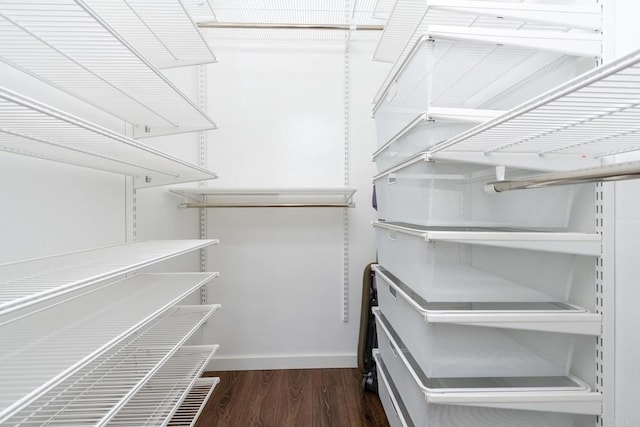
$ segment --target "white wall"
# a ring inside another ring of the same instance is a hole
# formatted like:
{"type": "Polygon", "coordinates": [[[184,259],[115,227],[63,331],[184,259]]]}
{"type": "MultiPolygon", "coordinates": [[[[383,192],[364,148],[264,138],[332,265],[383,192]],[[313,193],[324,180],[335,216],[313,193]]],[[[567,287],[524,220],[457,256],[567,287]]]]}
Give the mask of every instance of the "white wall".
{"type": "Polygon", "coordinates": [[[0,152],[0,198],[2,206],[0,213],[0,235],[2,239],[0,246],[0,263],[124,242],[125,238],[124,217],[124,178],[120,176],[7,153],[0,152]]]}
{"type": "MultiPolygon", "coordinates": [[[[375,136],[369,101],[387,69],[386,65],[369,61],[372,45],[352,47],[351,62],[351,101],[350,184],[358,189],[355,209],[350,210],[349,322],[344,323],[342,317],[342,292],[343,244],[342,209],[316,208],[286,209],[210,209],[208,213],[208,237],[220,238],[221,244],[209,251],[209,267],[222,274],[215,285],[210,287],[209,301],[222,303],[224,309],[205,327],[204,340],[221,344],[221,349],[209,369],[248,369],[355,366],[362,272],[365,265],[375,259],[373,236],[369,223],[375,216],[370,204],[373,167],[369,156],[374,150],[375,136]]],[[[342,186],[344,169],[344,115],[343,44],[302,44],[298,46],[266,45],[214,46],[220,63],[209,67],[208,94],[209,113],[219,122],[220,129],[211,133],[207,166],[221,175],[211,186],[232,187],[267,187],[342,186]]]]}
{"type": "MultiPolygon", "coordinates": [[[[0,151],[0,235],[2,239],[0,246],[0,263],[14,261],[124,242],[126,237],[124,216],[125,208],[125,178],[119,175],[38,159],[0,151]]],[[[119,131],[124,131],[124,124],[81,102],[70,98],[66,95],[0,62],[0,73],[4,87],[75,114],[81,114],[85,118],[119,131]]]]}

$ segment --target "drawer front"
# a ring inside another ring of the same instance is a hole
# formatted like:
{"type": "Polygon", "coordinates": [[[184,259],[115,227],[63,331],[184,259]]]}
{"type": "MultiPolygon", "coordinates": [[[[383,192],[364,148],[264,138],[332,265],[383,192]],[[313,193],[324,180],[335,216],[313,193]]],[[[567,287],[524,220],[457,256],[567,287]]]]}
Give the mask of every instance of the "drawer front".
{"type": "Polygon", "coordinates": [[[379,353],[377,362],[380,360],[388,375],[398,387],[398,394],[400,399],[406,407],[410,418],[417,426],[434,427],[513,427],[517,426],[538,427],[573,427],[578,416],[571,414],[493,408],[439,404],[428,403],[424,392],[421,387],[421,382],[426,381],[426,376],[418,369],[410,369],[399,355],[401,351],[412,357],[407,350],[396,347],[386,335],[382,328],[378,327],[378,339],[379,353]]]}

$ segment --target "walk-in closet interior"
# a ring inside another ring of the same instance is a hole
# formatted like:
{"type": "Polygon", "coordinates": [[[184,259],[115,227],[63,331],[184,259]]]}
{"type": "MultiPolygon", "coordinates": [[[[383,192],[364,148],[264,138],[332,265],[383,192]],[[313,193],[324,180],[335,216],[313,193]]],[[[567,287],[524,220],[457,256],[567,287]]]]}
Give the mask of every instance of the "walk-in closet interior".
{"type": "MultiPolygon", "coordinates": [[[[625,0],[0,0],[0,425],[5,426],[193,426],[222,383],[211,372],[357,368],[360,330],[375,329],[377,344],[367,353],[375,363],[380,425],[443,427],[640,427],[638,308],[640,212],[640,69],[640,2],[625,0]],[[363,270],[373,262],[377,307],[363,306],[363,270]]],[[[256,416],[256,425],[296,425],[283,421],[265,421],[256,416]]],[[[329,425],[356,426],[346,416],[329,425]]]]}

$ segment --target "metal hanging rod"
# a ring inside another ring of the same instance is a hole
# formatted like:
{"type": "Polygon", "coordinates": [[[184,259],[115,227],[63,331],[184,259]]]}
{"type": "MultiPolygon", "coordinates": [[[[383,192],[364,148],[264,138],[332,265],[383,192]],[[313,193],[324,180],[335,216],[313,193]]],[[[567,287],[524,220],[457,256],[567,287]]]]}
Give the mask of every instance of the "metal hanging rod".
{"type": "Polygon", "coordinates": [[[352,188],[341,187],[263,188],[181,188],[169,188],[170,192],[184,198],[180,206],[184,208],[254,208],[293,207],[355,207],[353,197],[356,190],[352,188]]]}
{"type": "Polygon", "coordinates": [[[317,30],[331,30],[354,31],[380,31],[384,30],[384,25],[360,25],[338,24],[305,24],[283,23],[259,23],[217,22],[202,22],[198,23],[198,27],[202,28],[225,29],[293,29],[300,30],[304,29],[317,30]]]}
{"type": "Polygon", "coordinates": [[[531,179],[513,180],[495,181],[487,183],[484,188],[486,192],[491,193],[522,189],[528,189],[564,185],[610,181],[617,181],[635,179],[640,178],[640,161],[636,161],[595,168],[591,168],[567,172],[562,172],[542,175],[531,179]]]}
{"type": "Polygon", "coordinates": [[[322,207],[322,208],[335,207],[347,208],[354,207],[354,203],[314,203],[311,202],[307,203],[267,203],[263,204],[255,203],[257,204],[247,203],[182,203],[179,207],[188,208],[262,208],[286,207],[291,208],[293,207],[298,208],[313,207],[317,208],[322,207]]]}

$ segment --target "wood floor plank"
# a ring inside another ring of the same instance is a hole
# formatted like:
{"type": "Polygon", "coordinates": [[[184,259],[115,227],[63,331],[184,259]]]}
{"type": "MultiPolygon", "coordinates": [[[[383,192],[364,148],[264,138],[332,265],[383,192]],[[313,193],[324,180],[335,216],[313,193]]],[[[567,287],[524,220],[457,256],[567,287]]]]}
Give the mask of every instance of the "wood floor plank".
{"type": "Polygon", "coordinates": [[[350,425],[348,412],[344,403],[345,402],[344,389],[338,369],[324,369],[314,372],[314,379],[312,382],[313,404],[312,419],[314,427],[328,427],[336,425],[350,425]]]}
{"type": "Polygon", "coordinates": [[[381,427],[389,426],[378,398],[375,394],[362,392],[360,384],[361,377],[358,369],[307,369],[303,370],[206,372],[206,376],[220,376],[220,381],[206,405],[196,425],[200,427],[213,426],[296,427],[300,426],[329,427],[381,427]]]}
{"type": "Polygon", "coordinates": [[[281,392],[284,397],[286,392],[286,397],[279,400],[277,411],[277,418],[282,426],[293,426],[304,425],[303,423],[310,419],[312,415],[313,399],[312,393],[311,378],[306,374],[304,370],[289,370],[283,371],[283,379],[282,383],[283,391],[281,392]]]}
{"type": "Polygon", "coordinates": [[[278,420],[276,419],[278,403],[282,395],[282,371],[257,371],[256,373],[258,382],[258,386],[251,398],[251,403],[249,412],[251,425],[264,426],[278,426],[278,420]]]}
{"type": "Polygon", "coordinates": [[[203,411],[198,420],[198,425],[206,426],[231,425],[229,417],[229,408],[233,397],[237,395],[237,387],[239,380],[239,376],[237,372],[216,372],[215,374],[210,372],[205,372],[204,376],[219,376],[220,380],[206,406],[206,411],[203,411]]]}
{"type": "Polygon", "coordinates": [[[346,406],[355,409],[348,412],[352,426],[362,426],[385,427],[388,423],[379,399],[374,393],[362,393],[362,378],[359,370],[342,370],[342,379],[345,390],[346,406]]]}

